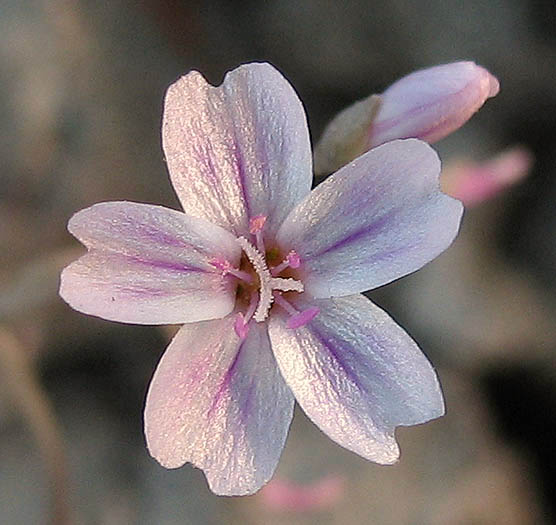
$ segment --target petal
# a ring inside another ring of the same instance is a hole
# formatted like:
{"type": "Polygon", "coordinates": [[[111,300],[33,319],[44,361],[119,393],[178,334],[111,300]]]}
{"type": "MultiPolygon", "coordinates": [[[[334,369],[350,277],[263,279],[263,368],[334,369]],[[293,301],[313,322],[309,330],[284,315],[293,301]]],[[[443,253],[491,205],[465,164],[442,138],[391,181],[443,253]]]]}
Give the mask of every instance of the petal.
{"type": "Polygon", "coordinates": [[[158,365],[148,392],[145,411],[145,433],[150,454],[167,468],[178,468],[188,461],[204,471],[212,491],[222,495],[241,495],[254,493],[272,476],[284,444],[293,412],[293,396],[281,377],[271,351],[266,326],[252,322],[248,337],[242,342],[233,331],[234,316],[229,316],[223,320],[210,321],[182,327],[169,346],[158,365]]]}
{"type": "Polygon", "coordinates": [[[440,162],[433,149],[421,141],[410,139],[391,142],[366,153],[319,185],[286,219],[277,234],[277,241],[284,250],[295,250],[301,259],[301,269],[305,274],[303,281],[306,291],[317,297],[343,296],[375,288],[417,270],[447,248],[457,233],[463,209],[462,204],[439,191],[440,162]]]}
{"type": "Polygon", "coordinates": [[[166,95],[162,132],[164,149],[171,179],[185,212],[191,215],[204,218],[240,235],[247,235],[249,218],[261,215],[268,217],[265,230],[272,233],[295,205],[309,192],[312,180],[311,148],[305,114],[301,103],[292,87],[277,70],[268,64],[248,64],[240,67],[227,74],[222,85],[216,88],[208,84],[199,72],[192,72],[183,77],[170,87],[166,95]]]}
{"type": "Polygon", "coordinates": [[[472,62],[455,62],[418,71],[404,77],[393,84],[381,95],[382,103],[371,128],[368,149],[395,139],[416,137],[431,143],[439,140],[461,127],[484,104],[487,99],[496,95],[499,91],[499,81],[484,68],[472,62]]]}
{"type": "MultiPolygon", "coordinates": [[[[361,295],[340,298],[316,300],[309,304],[320,308],[320,313],[304,327],[293,330],[286,328],[287,316],[279,311],[270,318],[269,333],[273,350],[281,372],[303,410],[318,427],[340,445],[370,460],[383,464],[394,463],[400,454],[394,435],[394,428],[399,425],[414,425],[444,415],[444,404],[437,377],[431,365],[413,340],[383,311],[361,295]]],[[[302,309],[310,306],[299,301],[296,305],[302,309]]]]}
{"type": "Polygon", "coordinates": [[[75,309],[85,313],[116,321],[144,324],[164,324],[190,322],[223,317],[232,310],[235,300],[235,283],[231,278],[223,276],[209,261],[213,258],[223,259],[235,264],[239,263],[241,251],[233,236],[221,228],[204,221],[164,207],[128,202],[108,202],[98,204],[79,212],[72,217],[68,225],[68,230],[89,249],[89,253],[66,268],[62,273],[60,295],[75,309]]]}

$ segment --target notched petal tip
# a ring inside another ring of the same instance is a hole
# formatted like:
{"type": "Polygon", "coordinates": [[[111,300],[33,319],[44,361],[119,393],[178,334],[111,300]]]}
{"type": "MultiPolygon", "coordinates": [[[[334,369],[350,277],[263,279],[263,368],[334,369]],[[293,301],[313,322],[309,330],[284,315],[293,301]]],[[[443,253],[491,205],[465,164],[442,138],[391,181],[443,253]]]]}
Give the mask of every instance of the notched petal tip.
{"type": "Polygon", "coordinates": [[[174,469],[188,462],[203,470],[212,491],[219,495],[245,495],[255,493],[273,474],[286,438],[293,411],[293,397],[280,375],[272,355],[265,325],[254,324],[245,340],[240,341],[233,329],[235,315],[220,320],[182,326],[163,355],[151,382],[147,396],[144,413],[145,435],[150,454],[163,466],[174,469]]]}
{"type": "Polygon", "coordinates": [[[414,272],[436,257],[449,246],[457,234],[463,211],[462,204],[441,192],[439,187],[440,161],[434,149],[426,143],[417,139],[403,139],[384,144],[362,155],[323,182],[286,219],[277,234],[277,241],[283,250],[295,250],[303,262],[305,291],[316,297],[343,296],[372,289],[414,272]]]}
{"type": "MultiPolygon", "coordinates": [[[[444,411],[444,402],[436,373],[415,342],[383,311],[362,295],[341,298],[310,301],[320,307],[320,314],[305,326],[295,331],[288,329],[286,314],[273,315],[269,324],[269,332],[274,352],[283,377],[294,393],[299,404],[308,416],[322,431],[339,444],[369,460],[386,465],[395,463],[401,454],[395,438],[395,427],[420,424],[440,416],[444,411]]],[[[303,309],[308,305],[300,298],[295,304],[296,308],[303,309]]]]}
{"type": "Polygon", "coordinates": [[[264,231],[273,232],[290,209],[310,190],[312,178],[312,159],[307,122],[301,101],[288,81],[271,65],[264,63],[243,65],[227,73],[221,85],[212,87],[199,73],[194,72],[184,76],[168,89],[165,101],[162,129],[162,141],[171,181],[185,212],[190,215],[204,218],[238,235],[246,235],[249,230],[249,218],[255,215],[263,215],[269,217],[264,231]]]}

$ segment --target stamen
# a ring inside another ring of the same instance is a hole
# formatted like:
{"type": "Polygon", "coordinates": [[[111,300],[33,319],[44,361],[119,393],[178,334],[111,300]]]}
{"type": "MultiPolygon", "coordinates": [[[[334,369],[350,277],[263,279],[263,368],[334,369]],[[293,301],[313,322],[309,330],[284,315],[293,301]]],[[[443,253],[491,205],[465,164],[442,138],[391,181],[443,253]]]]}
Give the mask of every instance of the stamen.
{"type": "Polygon", "coordinates": [[[289,313],[289,314],[293,316],[299,313],[298,312],[285,298],[284,299],[281,293],[277,293],[273,295],[276,302],[276,303],[289,313]]]}
{"type": "Polygon", "coordinates": [[[245,316],[239,312],[234,323],[234,329],[236,333],[241,340],[244,340],[247,336],[249,332],[249,323],[255,311],[257,304],[257,293],[254,291],[251,292],[250,303],[245,316]]]}
{"type": "Polygon", "coordinates": [[[250,233],[254,235],[259,232],[261,232],[263,228],[266,221],[267,217],[263,215],[259,215],[252,217],[249,222],[249,229],[250,233]]]}
{"type": "Polygon", "coordinates": [[[244,318],[242,313],[238,313],[234,322],[234,330],[240,339],[243,340],[247,337],[249,330],[249,325],[244,318]]]}
{"type": "Polygon", "coordinates": [[[251,293],[249,306],[245,315],[245,321],[246,323],[250,321],[256,309],[258,302],[257,292],[253,291],[251,293]]]}
{"type": "Polygon", "coordinates": [[[318,315],[321,310],[317,307],[311,307],[302,311],[299,311],[283,297],[281,293],[275,293],[274,298],[276,303],[289,313],[291,317],[287,320],[287,327],[290,329],[295,329],[304,326],[318,315]]]}
{"type": "Polygon", "coordinates": [[[255,235],[256,243],[257,248],[261,254],[265,254],[264,239],[263,241],[262,231],[265,223],[267,219],[267,217],[263,215],[257,215],[250,219],[249,224],[249,230],[252,235],[255,235]]]}
{"type": "Polygon", "coordinates": [[[304,326],[317,316],[320,311],[319,307],[311,307],[298,313],[289,318],[287,322],[287,327],[291,329],[295,329],[304,326]]]}
{"type": "Polygon", "coordinates": [[[299,256],[296,251],[291,250],[288,254],[284,260],[279,264],[271,269],[271,275],[275,276],[279,275],[285,268],[290,267],[295,269],[299,267],[301,262],[299,256]]]}
{"type": "Polygon", "coordinates": [[[235,268],[231,265],[229,261],[221,259],[212,259],[208,262],[216,268],[222,271],[222,276],[225,276],[229,274],[234,276],[237,278],[250,284],[253,282],[253,277],[248,273],[241,270],[235,268]]]}

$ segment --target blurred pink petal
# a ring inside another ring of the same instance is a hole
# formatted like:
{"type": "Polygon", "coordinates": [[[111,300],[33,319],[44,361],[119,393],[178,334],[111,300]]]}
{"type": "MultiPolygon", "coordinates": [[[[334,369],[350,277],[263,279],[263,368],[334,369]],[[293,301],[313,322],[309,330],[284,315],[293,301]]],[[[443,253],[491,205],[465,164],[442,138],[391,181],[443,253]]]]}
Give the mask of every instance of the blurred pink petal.
{"type": "Polygon", "coordinates": [[[491,159],[483,162],[461,161],[448,166],[442,173],[442,185],[445,192],[461,201],[467,206],[472,206],[483,202],[497,195],[507,188],[517,183],[527,176],[533,163],[533,156],[528,150],[522,147],[514,147],[503,152],[491,159]]]}
{"type": "Polygon", "coordinates": [[[345,487],[346,481],[344,477],[339,475],[330,475],[309,484],[299,484],[288,480],[280,479],[275,479],[262,489],[260,494],[262,502],[269,508],[276,511],[297,512],[301,512],[330,509],[343,499],[345,492],[345,487]]]}

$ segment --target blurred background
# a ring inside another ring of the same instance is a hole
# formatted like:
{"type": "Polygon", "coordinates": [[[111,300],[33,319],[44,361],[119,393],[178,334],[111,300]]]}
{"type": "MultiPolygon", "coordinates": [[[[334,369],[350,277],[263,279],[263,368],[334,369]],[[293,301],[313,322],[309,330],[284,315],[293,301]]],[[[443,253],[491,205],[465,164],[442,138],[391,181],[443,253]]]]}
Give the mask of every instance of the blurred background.
{"type": "Polygon", "coordinates": [[[556,236],[556,2],[539,0],[320,1],[144,0],[0,0],[0,329],[0,523],[13,524],[72,523],[83,524],[536,524],[556,523],[556,363],[555,296],[556,236]],[[142,433],[142,409],[152,372],[171,335],[171,329],[121,325],[85,316],[70,309],[57,295],[60,269],[83,251],[65,229],[71,214],[100,200],[133,200],[179,207],[168,180],[160,144],[160,121],[165,88],[182,74],[197,68],[213,83],[220,83],[225,72],[246,61],[270,61],[291,81],[305,105],[314,142],[335,112],[359,99],[384,90],[391,82],[416,69],[461,59],[474,60],[500,78],[501,90],[467,125],[435,146],[448,167],[459,159],[486,160],[519,143],[531,152],[535,163],[525,180],[468,208],[459,239],[445,254],[421,271],[370,295],[413,335],[438,370],[446,398],[448,415],[427,425],[398,429],[403,458],[392,468],[373,465],[332,443],[297,411],[274,482],[256,496],[224,499],[210,494],[202,473],[188,465],[172,472],[162,468],[147,454],[142,433]]]}

